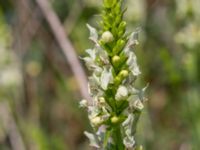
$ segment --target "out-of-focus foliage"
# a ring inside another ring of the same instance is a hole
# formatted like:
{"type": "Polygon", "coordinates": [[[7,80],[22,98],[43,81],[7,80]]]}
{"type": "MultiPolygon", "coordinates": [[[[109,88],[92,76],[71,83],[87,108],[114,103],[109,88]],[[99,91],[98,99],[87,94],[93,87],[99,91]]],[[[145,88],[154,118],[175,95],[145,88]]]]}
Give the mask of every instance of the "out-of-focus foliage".
{"type": "MultiPolygon", "coordinates": [[[[82,132],[89,128],[87,118],[83,111],[78,106],[78,101],[80,98],[78,87],[74,77],[49,27],[35,1],[29,0],[6,1],[0,0],[0,150],[15,150],[16,146],[29,150],[79,150],[89,149],[87,141],[82,132]]],[[[198,150],[200,146],[200,119],[199,115],[200,111],[200,43],[200,0],[127,0],[126,5],[128,9],[125,18],[128,23],[128,30],[130,31],[138,27],[142,28],[140,39],[140,44],[136,51],[141,70],[143,73],[138,85],[142,87],[145,83],[149,82],[148,95],[149,99],[148,108],[142,115],[137,134],[141,144],[148,150],[198,150]]],[[[89,33],[85,27],[88,22],[94,26],[98,27],[99,14],[101,7],[101,0],[50,0],[51,4],[65,27],[66,32],[76,50],[78,56],[83,56],[85,49],[92,46],[87,39],[89,33]]]]}

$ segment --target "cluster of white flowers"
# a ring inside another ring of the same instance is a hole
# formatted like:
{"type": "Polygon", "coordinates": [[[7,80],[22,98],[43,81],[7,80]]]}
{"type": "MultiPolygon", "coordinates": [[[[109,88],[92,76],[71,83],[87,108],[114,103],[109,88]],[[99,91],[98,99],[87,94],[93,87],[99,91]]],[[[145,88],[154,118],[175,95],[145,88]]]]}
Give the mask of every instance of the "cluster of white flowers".
{"type": "MultiPolygon", "coordinates": [[[[146,87],[141,90],[136,89],[133,85],[134,81],[140,73],[135,54],[133,50],[134,45],[138,44],[137,37],[138,31],[131,34],[125,47],[123,51],[125,55],[126,59],[127,69],[122,69],[117,75],[114,73],[113,62],[115,63],[121,57],[117,56],[110,58],[107,52],[99,43],[100,40],[106,43],[113,42],[114,38],[111,32],[105,31],[99,39],[98,35],[97,30],[89,25],[87,25],[90,31],[90,35],[89,39],[95,43],[95,48],[86,50],[88,56],[83,58],[89,70],[92,71],[92,75],[89,78],[89,82],[88,86],[89,90],[89,93],[93,100],[92,104],[88,104],[87,100],[82,100],[79,106],[87,108],[90,122],[96,133],[94,134],[87,132],[84,133],[90,140],[90,145],[103,150],[102,144],[105,140],[105,135],[108,127],[114,125],[112,124],[120,123],[120,127],[122,132],[123,137],[123,143],[127,149],[134,149],[135,144],[134,135],[135,125],[137,125],[133,122],[138,120],[136,115],[143,109],[143,102],[145,101],[144,94],[146,87]],[[113,114],[112,102],[113,103],[120,106],[115,108],[120,110],[122,115],[117,116],[113,114]],[[113,99],[109,99],[108,93],[110,85],[116,88],[115,92],[113,99]],[[125,101],[125,107],[119,107],[124,105],[125,101]]],[[[113,139],[109,136],[107,143],[113,144],[113,139]]]]}

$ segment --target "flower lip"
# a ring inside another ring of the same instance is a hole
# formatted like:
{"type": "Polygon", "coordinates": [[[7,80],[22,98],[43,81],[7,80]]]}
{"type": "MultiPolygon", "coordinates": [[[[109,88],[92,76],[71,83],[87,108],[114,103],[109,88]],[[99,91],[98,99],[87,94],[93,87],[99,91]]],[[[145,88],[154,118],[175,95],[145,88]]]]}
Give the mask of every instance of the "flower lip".
{"type": "Polygon", "coordinates": [[[115,96],[116,100],[122,100],[126,98],[127,98],[128,94],[128,89],[124,86],[121,85],[121,87],[120,85],[115,96]]]}

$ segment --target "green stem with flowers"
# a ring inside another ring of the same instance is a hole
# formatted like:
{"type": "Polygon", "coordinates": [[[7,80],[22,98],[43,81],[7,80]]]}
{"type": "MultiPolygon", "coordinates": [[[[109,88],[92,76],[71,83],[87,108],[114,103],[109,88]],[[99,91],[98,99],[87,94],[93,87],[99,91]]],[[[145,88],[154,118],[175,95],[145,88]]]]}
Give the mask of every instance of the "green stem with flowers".
{"type": "Polygon", "coordinates": [[[90,38],[95,44],[95,48],[86,50],[89,56],[83,58],[88,69],[92,71],[92,74],[89,78],[89,92],[94,101],[91,105],[85,100],[81,101],[80,105],[87,108],[90,122],[95,132],[95,135],[85,131],[85,135],[90,139],[90,145],[102,150],[134,150],[138,149],[135,139],[136,126],[143,108],[143,103],[145,102],[144,93],[146,87],[141,90],[139,90],[134,87],[134,83],[140,73],[139,67],[137,65],[136,56],[133,50],[138,43],[137,39],[138,35],[138,32],[134,32],[130,34],[126,34],[126,23],[123,19],[123,16],[126,10],[122,8],[123,0],[103,0],[102,20],[100,23],[101,31],[99,32],[94,28],[89,25],[87,25],[90,31],[90,38]],[[98,38],[100,34],[101,38],[98,38]]]}

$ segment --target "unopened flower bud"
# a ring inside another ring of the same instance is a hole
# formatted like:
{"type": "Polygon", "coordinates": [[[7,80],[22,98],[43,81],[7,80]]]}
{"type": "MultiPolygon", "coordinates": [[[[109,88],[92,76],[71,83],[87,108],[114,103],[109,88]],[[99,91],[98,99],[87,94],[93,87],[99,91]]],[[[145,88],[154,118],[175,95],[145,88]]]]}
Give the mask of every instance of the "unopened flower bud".
{"type": "Polygon", "coordinates": [[[126,43],[124,40],[120,39],[121,40],[118,40],[114,48],[113,47],[113,51],[114,53],[118,53],[122,50],[126,43]]]}
{"type": "Polygon", "coordinates": [[[120,57],[116,55],[112,57],[112,63],[115,64],[119,64],[120,60],[120,57]]]}
{"type": "Polygon", "coordinates": [[[114,38],[111,32],[109,31],[105,31],[102,35],[101,40],[105,43],[109,43],[113,41],[114,39],[114,38]]]}
{"type": "Polygon", "coordinates": [[[119,121],[119,117],[115,116],[114,116],[111,118],[111,122],[114,124],[118,123],[119,121]]]}
{"type": "Polygon", "coordinates": [[[116,0],[104,0],[104,4],[106,8],[111,8],[116,2],[116,0]]]}
{"type": "Polygon", "coordinates": [[[102,119],[98,116],[91,119],[91,124],[95,126],[98,126],[103,122],[102,119]]]}
{"type": "Polygon", "coordinates": [[[120,40],[117,41],[117,46],[121,48],[127,43],[125,41],[120,39],[120,40]]]}
{"type": "Polygon", "coordinates": [[[122,100],[126,98],[127,98],[128,94],[128,91],[126,87],[124,86],[120,86],[118,89],[116,94],[115,97],[116,100],[122,100]]]}
{"type": "Polygon", "coordinates": [[[115,22],[120,23],[122,20],[122,15],[118,15],[115,19],[115,22]]]}
{"type": "Polygon", "coordinates": [[[143,103],[138,99],[138,101],[137,99],[134,103],[134,106],[136,110],[141,111],[144,107],[143,103]]]}
{"type": "Polygon", "coordinates": [[[123,70],[121,71],[120,71],[119,75],[124,78],[128,76],[129,72],[127,70],[123,70]]]}
{"type": "Polygon", "coordinates": [[[118,36],[120,37],[124,34],[124,30],[122,30],[118,32],[118,36]]]}
{"type": "Polygon", "coordinates": [[[86,108],[88,105],[88,101],[84,99],[82,100],[81,100],[79,104],[81,106],[79,107],[86,108]]]}
{"type": "Polygon", "coordinates": [[[122,21],[119,26],[119,30],[124,30],[122,29],[126,28],[127,23],[124,21],[122,21]]]}
{"type": "Polygon", "coordinates": [[[118,75],[116,78],[115,76],[114,82],[117,86],[118,85],[121,83],[121,79],[118,75]]]}

